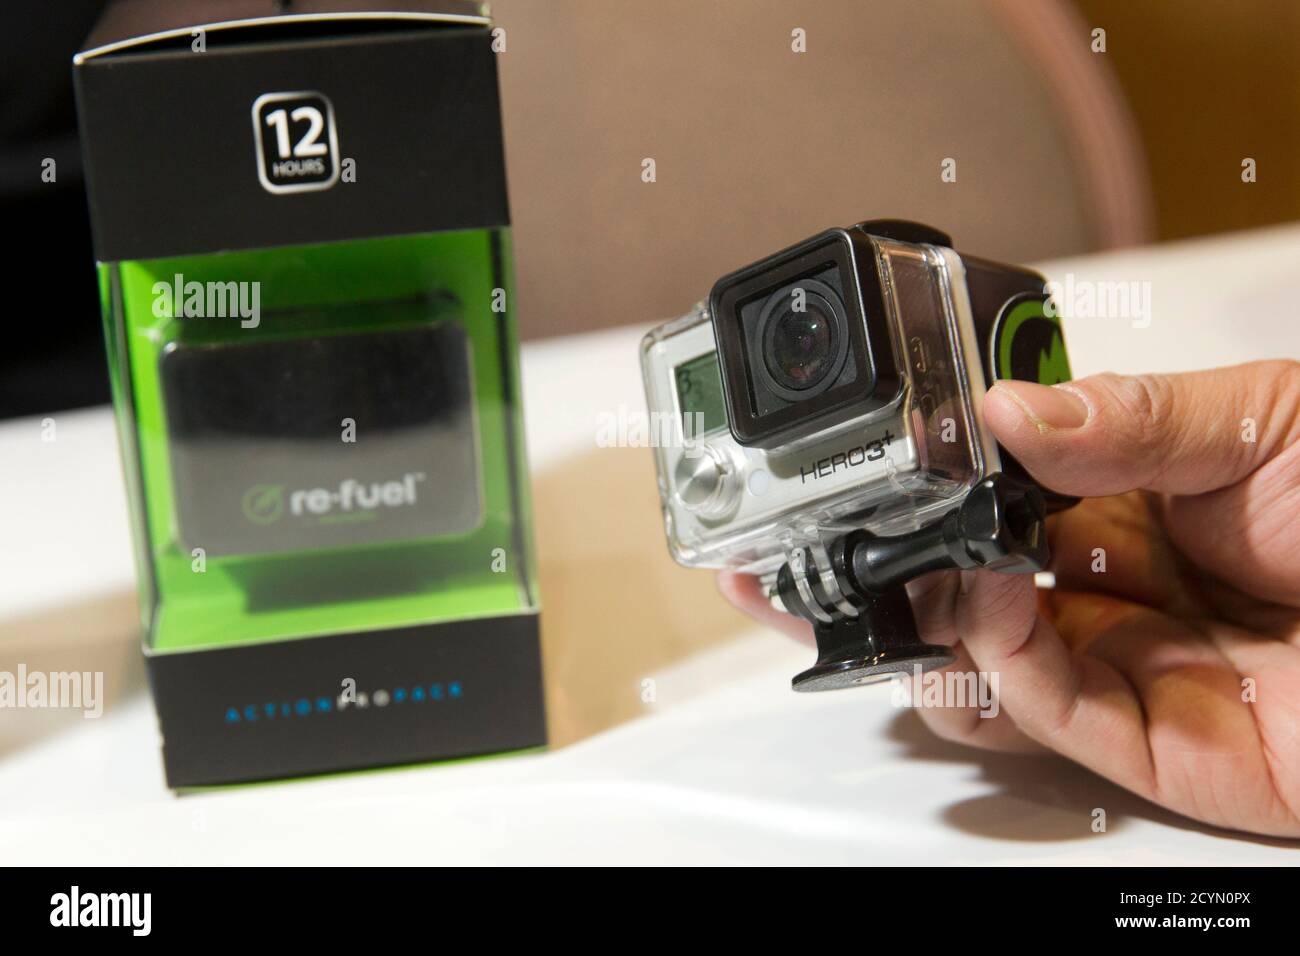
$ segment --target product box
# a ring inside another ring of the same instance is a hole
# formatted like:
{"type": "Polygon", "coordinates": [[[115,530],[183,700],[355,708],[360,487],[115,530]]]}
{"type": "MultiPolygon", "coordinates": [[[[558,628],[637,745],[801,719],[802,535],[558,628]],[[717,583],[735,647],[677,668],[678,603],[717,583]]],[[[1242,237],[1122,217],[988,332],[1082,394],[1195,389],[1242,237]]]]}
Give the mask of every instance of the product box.
{"type": "Polygon", "coordinates": [[[492,25],[479,5],[449,0],[391,3],[117,0],[73,63],[116,412],[133,519],[148,672],[159,716],[168,783],[188,787],[531,748],[545,743],[539,636],[519,389],[507,195],[492,25]]]}

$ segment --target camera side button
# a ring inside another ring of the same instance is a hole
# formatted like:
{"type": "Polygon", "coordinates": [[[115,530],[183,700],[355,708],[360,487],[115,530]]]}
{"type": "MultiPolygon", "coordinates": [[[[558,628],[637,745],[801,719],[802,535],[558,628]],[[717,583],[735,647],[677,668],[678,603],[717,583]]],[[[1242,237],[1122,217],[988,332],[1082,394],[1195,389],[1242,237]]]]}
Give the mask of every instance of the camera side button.
{"type": "Polygon", "coordinates": [[[735,469],[725,456],[712,447],[706,445],[701,448],[697,447],[694,454],[684,454],[678,461],[674,471],[674,483],[677,498],[687,510],[705,517],[718,516],[729,510],[736,496],[735,469]]]}

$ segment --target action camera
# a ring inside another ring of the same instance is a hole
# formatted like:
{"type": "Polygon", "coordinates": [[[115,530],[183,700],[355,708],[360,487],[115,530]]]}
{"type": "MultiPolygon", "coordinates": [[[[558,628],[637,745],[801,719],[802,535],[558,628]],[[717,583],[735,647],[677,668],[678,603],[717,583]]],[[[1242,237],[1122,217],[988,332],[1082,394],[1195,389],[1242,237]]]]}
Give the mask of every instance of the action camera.
{"type": "Polygon", "coordinates": [[[1053,384],[1071,377],[1058,319],[1048,305],[1042,275],[960,254],[945,233],[916,223],[882,219],[829,230],[721,278],[695,312],[653,330],[642,343],[643,372],[656,441],[654,450],[668,542],[674,558],[686,566],[735,569],[760,576],[774,606],[813,622],[819,646],[818,665],[794,678],[795,690],[819,690],[872,682],[898,672],[944,666],[953,659],[948,650],[920,642],[903,584],[920,573],[945,568],[1032,572],[1045,568],[1048,554],[1043,522],[1047,514],[1075,502],[1039,486],[996,442],[981,421],[980,406],[988,384],[1003,377],[1053,384]]]}

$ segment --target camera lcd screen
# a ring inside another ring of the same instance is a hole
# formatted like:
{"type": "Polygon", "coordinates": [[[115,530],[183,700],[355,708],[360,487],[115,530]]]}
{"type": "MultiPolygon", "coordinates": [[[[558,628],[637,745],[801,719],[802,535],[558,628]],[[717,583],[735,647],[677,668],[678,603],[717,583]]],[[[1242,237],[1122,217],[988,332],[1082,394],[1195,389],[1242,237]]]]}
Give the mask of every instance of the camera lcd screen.
{"type": "Polygon", "coordinates": [[[688,436],[695,437],[726,427],[728,422],[717,352],[709,352],[695,359],[677,366],[674,373],[684,434],[688,436]]]}

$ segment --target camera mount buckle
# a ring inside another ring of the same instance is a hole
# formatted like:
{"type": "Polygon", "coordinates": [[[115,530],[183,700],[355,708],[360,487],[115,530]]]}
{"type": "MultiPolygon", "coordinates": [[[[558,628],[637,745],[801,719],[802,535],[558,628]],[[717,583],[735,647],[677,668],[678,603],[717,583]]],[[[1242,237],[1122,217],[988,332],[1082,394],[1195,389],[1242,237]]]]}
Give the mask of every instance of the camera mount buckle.
{"type": "Polygon", "coordinates": [[[929,571],[986,569],[1009,573],[1030,573],[1043,570],[1050,559],[1045,526],[1046,506],[1040,489],[995,472],[974,485],[960,506],[910,534],[884,537],[859,529],[832,540],[829,545],[795,549],[776,577],[772,596],[783,610],[812,622],[819,652],[816,664],[792,679],[795,691],[820,691],[876,682],[918,666],[925,671],[950,665],[956,658],[948,648],[925,643],[920,639],[905,583],[929,571]]]}

